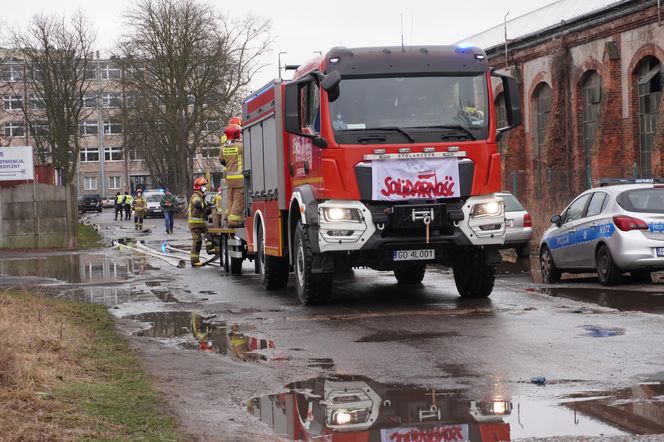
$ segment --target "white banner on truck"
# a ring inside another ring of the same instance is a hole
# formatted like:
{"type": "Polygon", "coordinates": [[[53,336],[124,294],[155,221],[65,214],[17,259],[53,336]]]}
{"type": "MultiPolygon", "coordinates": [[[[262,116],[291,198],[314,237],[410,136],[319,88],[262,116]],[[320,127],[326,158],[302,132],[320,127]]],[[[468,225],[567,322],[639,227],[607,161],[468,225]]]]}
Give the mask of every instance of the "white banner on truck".
{"type": "Polygon", "coordinates": [[[460,197],[458,160],[454,158],[443,158],[439,159],[416,159],[372,161],[372,200],[395,201],[413,199],[432,199],[460,197]]]}
{"type": "Polygon", "coordinates": [[[20,147],[0,147],[0,181],[29,180],[34,180],[33,150],[31,146],[22,146],[20,147]]]}

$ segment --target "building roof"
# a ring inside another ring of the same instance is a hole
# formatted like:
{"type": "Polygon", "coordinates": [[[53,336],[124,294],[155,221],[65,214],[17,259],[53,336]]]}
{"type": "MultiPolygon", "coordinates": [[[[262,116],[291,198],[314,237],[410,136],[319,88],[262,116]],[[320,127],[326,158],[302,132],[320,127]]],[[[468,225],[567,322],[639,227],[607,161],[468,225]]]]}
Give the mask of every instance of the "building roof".
{"type": "MultiPolygon", "coordinates": [[[[518,39],[558,26],[563,22],[574,20],[601,10],[609,6],[625,3],[631,3],[633,0],[559,0],[521,16],[507,20],[507,36],[508,40],[518,39]]],[[[505,24],[501,23],[491,28],[464,39],[456,43],[470,43],[481,48],[488,49],[505,43],[505,24]]]]}

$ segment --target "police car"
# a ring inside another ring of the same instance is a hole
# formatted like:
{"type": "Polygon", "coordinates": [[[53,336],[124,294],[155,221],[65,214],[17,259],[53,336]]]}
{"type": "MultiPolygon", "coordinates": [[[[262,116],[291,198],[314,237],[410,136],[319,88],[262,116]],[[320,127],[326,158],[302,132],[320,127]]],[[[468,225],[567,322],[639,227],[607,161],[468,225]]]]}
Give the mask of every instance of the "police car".
{"type": "MultiPolygon", "coordinates": [[[[633,282],[652,282],[650,272],[664,269],[664,184],[650,180],[642,180],[635,184],[621,184],[628,180],[617,180],[620,184],[602,186],[585,191],[575,198],[562,213],[551,217],[552,226],[545,231],[540,241],[539,251],[541,270],[544,282],[557,282],[563,272],[577,273],[597,271],[599,281],[604,285],[612,285],[619,282],[623,273],[629,272],[633,282]]],[[[613,184],[612,180],[605,184],[613,184]]]]}

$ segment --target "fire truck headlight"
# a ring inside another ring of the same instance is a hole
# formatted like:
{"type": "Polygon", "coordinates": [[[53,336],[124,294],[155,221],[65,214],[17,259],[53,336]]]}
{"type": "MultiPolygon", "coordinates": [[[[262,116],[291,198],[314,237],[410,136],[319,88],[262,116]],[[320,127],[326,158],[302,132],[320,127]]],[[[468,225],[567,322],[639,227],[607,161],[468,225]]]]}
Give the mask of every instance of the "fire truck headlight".
{"type": "Polygon", "coordinates": [[[504,203],[498,200],[494,200],[477,204],[472,207],[470,214],[471,217],[476,218],[480,217],[497,216],[501,215],[503,213],[503,209],[504,203]]]}
{"type": "Polygon", "coordinates": [[[493,403],[493,413],[496,415],[504,415],[509,413],[510,405],[508,402],[502,401],[497,401],[493,403]]]}
{"type": "Polygon", "coordinates": [[[331,222],[361,222],[362,218],[359,210],[354,208],[325,207],[321,210],[323,210],[323,216],[326,222],[331,222]]]}
{"type": "Polygon", "coordinates": [[[328,416],[328,424],[338,426],[358,424],[366,423],[370,419],[371,408],[349,408],[347,409],[337,409],[331,412],[328,416]]]}

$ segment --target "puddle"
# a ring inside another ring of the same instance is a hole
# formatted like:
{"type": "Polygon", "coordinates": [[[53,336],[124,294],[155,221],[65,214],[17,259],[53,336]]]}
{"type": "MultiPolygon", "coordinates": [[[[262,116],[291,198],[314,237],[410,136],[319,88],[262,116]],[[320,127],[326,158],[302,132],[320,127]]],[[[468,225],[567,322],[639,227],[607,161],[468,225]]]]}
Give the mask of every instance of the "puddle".
{"type": "Polygon", "coordinates": [[[408,341],[419,341],[442,337],[455,337],[459,336],[459,333],[455,331],[443,332],[422,332],[418,333],[407,330],[393,330],[389,331],[382,331],[375,334],[360,338],[355,341],[359,343],[376,342],[408,341]]]}
{"type": "Polygon", "coordinates": [[[637,384],[629,388],[597,394],[593,393],[594,397],[578,399],[573,402],[562,404],[566,407],[588,416],[592,416],[597,419],[614,425],[634,434],[659,434],[664,433],[664,382],[658,381],[637,384]]]}
{"type": "Polygon", "coordinates": [[[609,337],[621,335],[624,335],[625,330],[621,328],[610,328],[593,325],[585,325],[580,327],[586,330],[585,335],[593,337],[609,337]]]}
{"type": "Polygon", "coordinates": [[[130,319],[134,319],[152,324],[151,328],[136,332],[135,335],[140,336],[166,338],[180,337],[190,333],[191,321],[192,313],[184,311],[171,311],[167,312],[156,312],[144,313],[136,315],[126,316],[130,319]]]}
{"type": "Polygon", "coordinates": [[[95,254],[69,254],[62,256],[45,256],[10,259],[0,259],[0,274],[14,277],[51,278],[70,283],[83,283],[102,284],[126,281],[132,277],[153,269],[144,258],[117,257],[111,258],[107,256],[95,254]]]}
{"type": "Polygon", "coordinates": [[[178,303],[179,301],[169,290],[165,289],[154,289],[154,287],[151,291],[157,298],[166,303],[178,303]]]}
{"type": "Polygon", "coordinates": [[[615,422],[584,409],[577,401],[563,403],[529,398],[510,398],[497,394],[487,398],[468,398],[464,390],[452,389],[430,389],[416,386],[379,383],[362,376],[343,376],[321,377],[287,385],[287,392],[255,398],[248,402],[248,412],[272,427],[281,437],[292,440],[363,440],[412,442],[419,441],[473,441],[506,440],[523,437],[577,436],[602,436],[631,434],[615,422]]]}
{"type": "Polygon", "coordinates": [[[614,308],[623,311],[639,311],[653,313],[664,313],[664,292],[650,292],[616,288],[614,289],[607,289],[600,287],[549,287],[537,289],[538,291],[551,296],[572,299],[578,301],[595,304],[606,307],[614,308]]]}
{"type": "Polygon", "coordinates": [[[216,320],[214,316],[205,317],[195,312],[179,311],[172,311],[168,312],[154,312],[128,316],[127,318],[151,323],[153,327],[134,333],[138,336],[143,336],[161,338],[174,338],[186,336],[191,336],[195,339],[179,344],[182,349],[197,350],[230,356],[235,359],[244,361],[257,360],[272,361],[289,359],[277,352],[274,341],[243,332],[236,323],[229,327],[225,322],[216,320]]]}

